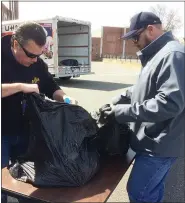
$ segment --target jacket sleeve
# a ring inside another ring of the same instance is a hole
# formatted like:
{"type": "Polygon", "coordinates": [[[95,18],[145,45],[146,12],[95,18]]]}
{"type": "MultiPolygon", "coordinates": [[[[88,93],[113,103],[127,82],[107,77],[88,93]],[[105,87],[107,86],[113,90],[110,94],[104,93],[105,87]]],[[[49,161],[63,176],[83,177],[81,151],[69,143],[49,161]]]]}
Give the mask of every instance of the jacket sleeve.
{"type": "Polygon", "coordinates": [[[115,116],[118,122],[122,123],[123,122],[133,122],[137,121],[144,122],[159,122],[167,120],[174,117],[183,111],[185,106],[185,87],[184,80],[185,70],[184,72],[185,66],[184,62],[185,58],[185,54],[181,52],[172,52],[164,58],[160,64],[162,66],[159,72],[156,83],[157,93],[155,97],[144,101],[143,103],[136,102],[132,105],[128,104],[119,104],[115,106],[114,110],[115,116]]]}

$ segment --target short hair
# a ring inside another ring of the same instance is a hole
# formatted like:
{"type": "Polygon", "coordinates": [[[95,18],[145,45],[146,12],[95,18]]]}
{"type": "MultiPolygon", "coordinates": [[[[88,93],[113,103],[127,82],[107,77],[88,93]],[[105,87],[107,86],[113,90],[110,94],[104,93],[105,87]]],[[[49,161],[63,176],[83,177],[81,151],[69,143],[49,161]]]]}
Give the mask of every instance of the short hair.
{"type": "Polygon", "coordinates": [[[14,39],[17,40],[23,47],[29,40],[33,40],[38,46],[44,46],[46,42],[46,33],[43,27],[42,26],[35,22],[25,22],[18,27],[13,36],[13,41],[14,39]]]}
{"type": "Polygon", "coordinates": [[[155,24],[152,26],[154,26],[159,29],[162,29],[162,24],[155,24]]]}

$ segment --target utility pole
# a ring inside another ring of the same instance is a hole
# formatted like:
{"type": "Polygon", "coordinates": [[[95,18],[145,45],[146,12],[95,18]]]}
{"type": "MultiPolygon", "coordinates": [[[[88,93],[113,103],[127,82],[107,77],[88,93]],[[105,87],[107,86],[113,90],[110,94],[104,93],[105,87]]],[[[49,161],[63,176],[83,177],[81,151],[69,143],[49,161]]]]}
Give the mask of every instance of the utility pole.
{"type": "MultiPolygon", "coordinates": [[[[123,40],[123,45],[122,58],[125,58],[125,52],[126,42],[127,41],[123,40]]],[[[126,33],[126,27],[124,27],[124,36],[126,33]]]]}

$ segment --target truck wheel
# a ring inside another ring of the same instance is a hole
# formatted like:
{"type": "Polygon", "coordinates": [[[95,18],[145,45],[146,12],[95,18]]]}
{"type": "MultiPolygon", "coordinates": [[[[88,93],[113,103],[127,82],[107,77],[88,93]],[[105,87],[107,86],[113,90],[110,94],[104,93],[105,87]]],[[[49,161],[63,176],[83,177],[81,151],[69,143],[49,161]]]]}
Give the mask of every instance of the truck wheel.
{"type": "Polygon", "coordinates": [[[67,76],[69,77],[60,77],[61,80],[70,80],[71,76],[67,76]]]}

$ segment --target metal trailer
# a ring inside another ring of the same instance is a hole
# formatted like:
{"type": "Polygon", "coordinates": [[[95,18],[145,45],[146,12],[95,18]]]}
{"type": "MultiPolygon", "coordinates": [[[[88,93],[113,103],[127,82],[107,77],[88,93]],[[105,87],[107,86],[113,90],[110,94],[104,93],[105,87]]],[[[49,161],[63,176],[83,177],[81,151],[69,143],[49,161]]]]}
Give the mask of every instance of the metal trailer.
{"type": "MultiPolygon", "coordinates": [[[[91,69],[91,23],[86,21],[77,20],[75,19],[58,16],[49,19],[37,20],[33,20],[40,24],[44,27],[47,34],[47,40],[44,53],[41,57],[48,65],[50,73],[56,78],[70,79],[72,77],[78,77],[81,75],[92,74],[91,69]],[[63,65],[62,61],[67,60],[77,60],[77,64],[73,65],[63,65]]],[[[12,20],[10,21],[6,21],[2,22],[2,36],[12,34],[15,29],[21,24],[25,22],[20,20],[12,20]]]]}

